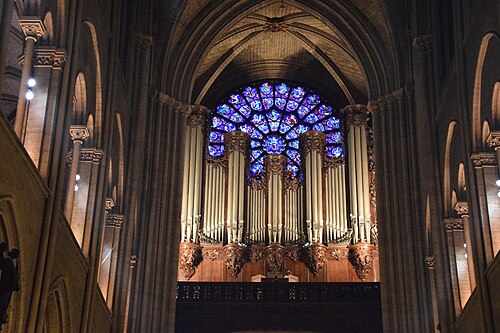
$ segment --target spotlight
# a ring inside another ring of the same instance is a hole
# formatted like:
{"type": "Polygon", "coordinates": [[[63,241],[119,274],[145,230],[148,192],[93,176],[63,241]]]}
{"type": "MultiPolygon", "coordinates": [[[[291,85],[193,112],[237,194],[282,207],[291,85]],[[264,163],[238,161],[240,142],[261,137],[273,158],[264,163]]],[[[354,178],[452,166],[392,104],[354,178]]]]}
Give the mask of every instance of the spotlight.
{"type": "Polygon", "coordinates": [[[29,78],[31,79],[28,79],[27,83],[28,87],[32,88],[33,87],[36,85],[36,80],[33,78],[29,78]]]}
{"type": "Polygon", "coordinates": [[[29,89],[28,89],[25,96],[27,100],[32,100],[34,97],[34,93],[29,89]]]}
{"type": "Polygon", "coordinates": [[[79,181],[81,177],[80,176],[79,174],[76,174],[76,181],[79,181]]]}
{"type": "Polygon", "coordinates": [[[78,191],[79,187],[78,189],[78,185],[75,185],[74,190],[75,192],[78,191]]]}
{"type": "Polygon", "coordinates": [[[495,183],[496,183],[496,185],[500,187],[500,179],[497,179],[495,183]]]}

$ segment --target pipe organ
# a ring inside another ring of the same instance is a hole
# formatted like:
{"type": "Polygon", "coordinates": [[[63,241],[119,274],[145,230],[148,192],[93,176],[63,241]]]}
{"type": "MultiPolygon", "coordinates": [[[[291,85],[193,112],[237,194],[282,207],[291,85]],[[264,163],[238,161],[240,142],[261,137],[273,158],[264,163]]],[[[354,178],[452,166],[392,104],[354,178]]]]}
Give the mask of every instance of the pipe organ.
{"type": "MultiPolygon", "coordinates": [[[[206,109],[199,107],[192,108],[188,116],[184,162],[181,222],[181,270],[184,265],[196,265],[201,261],[223,259],[233,278],[237,276],[247,262],[265,257],[266,263],[263,267],[272,267],[272,275],[284,270],[284,255],[294,262],[303,262],[316,277],[326,261],[344,259],[353,265],[359,278],[363,280],[367,277],[372,264],[375,245],[371,243],[372,226],[369,181],[367,135],[368,108],[360,105],[352,105],[343,109],[340,118],[345,126],[343,133],[336,136],[320,131],[321,127],[308,128],[289,136],[297,140],[292,146],[297,151],[284,149],[279,137],[269,135],[262,152],[254,149],[261,144],[253,140],[255,134],[243,126],[239,128],[228,126],[226,133],[210,135],[217,144],[218,151],[207,153],[205,127],[206,109]],[[346,143],[333,154],[331,148],[332,138],[346,143]],[[296,169],[290,161],[290,156],[299,156],[300,169],[296,169]],[[252,169],[251,164],[257,162],[262,163],[252,169]]],[[[186,279],[192,278],[195,268],[184,269],[186,279]]]]}

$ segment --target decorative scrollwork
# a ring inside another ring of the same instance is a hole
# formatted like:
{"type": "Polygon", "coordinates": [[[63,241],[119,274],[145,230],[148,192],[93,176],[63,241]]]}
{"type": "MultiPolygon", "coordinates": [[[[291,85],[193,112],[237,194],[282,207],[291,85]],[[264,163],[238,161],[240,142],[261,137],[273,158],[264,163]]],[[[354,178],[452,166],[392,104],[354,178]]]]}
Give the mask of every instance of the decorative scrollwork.
{"type": "Polygon", "coordinates": [[[201,251],[201,247],[195,244],[187,242],[183,242],[180,244],[179,261],[179,267],[182,272],[184,277],[188,280],[195,274],[197,266],[201,261],[203,259],[201,251]]]}
{"type": "Polygon", "coordinates": [[[186,124],[191,127],[196,127],[204,125],[206,121],[209,111],[205,106],[199,105],[193,105],[189,108],[191,109],[189,115],[188,115],[186,120],[186,124]]]}
{"type": "Polygon", "coordinates": [[[213,261],[217,260],[221,255],[220,251],[216,249],[211,249],[203,253],[203,258],[206,259],[213,261]]]}
{"type": "Polygon", "coordinates": [[[279,274],[283,272],[283,267],[285,252],[285,248],[279,244],[271,244],[265,248],[266,258],[266,268],[268,274],[279,274]]]}
{"type": "Polygon", "coordinates": [[[348,259],[351,264],[355,269],[357,275],[360,280],[365,281],[371,271],[373,267],[373,252],[374,246],[370,244],[359,243],[352,246],[349,250],[348,255],[348,259]]]}
{"type": "Polygon", "coordinates": [[[233,151],[238,151],[245,155],[249,144],[249,135],[241,131],[232,131],[234,132],[229,132],[224,135],[224,142],[227,151],[226,155],[229,156],[233,151]]]}
{"type": "Polygon", "coordinates": [[[265,168],[267,172],[267,176],[269,177],[270,175],[277,174],[281,175],[284,172],[286,160],[285,156],[280,154],[272,154],[265,156],[264,161],[265,168]]]}
{"type": "Polygon", "coordinates": [[[366,127],[368,120],[368,115],[369,111],[365,105],[357,104],[352,105],[348,105],[341,110],[346,114],[346,122],[347,126],[362,127],[366,127]]]}
{"type": "Polygon", "coordinates": [[[233,243],[227,245],[224,247],[225,253],[225,258],[224,263],[225,261],[226,266],[230,272],[232,277],[237,277],[244,265],[248,260],[248,256],[247,249],[239,244],[233,243]]]}
{"type": "Polygon", "coordinates": [[[326,258],[325,259],[326,251],[326,246],[318,243],[313,244],[304,246],[301,250],[301,259],[305,264],[314,276],[314,277],[318,277],[321,269],[323,269],[326,258]]]}
{"type": "Polygon", "coordinates": [[[315,150],[321,153],[323,153],[326,143],[326,136],[323,132],[315,131],[309,131],[301,134],[300,139],[301,148],[302,152],[301,152],[303,157],[308,156],[309,152],[315,150]]]}

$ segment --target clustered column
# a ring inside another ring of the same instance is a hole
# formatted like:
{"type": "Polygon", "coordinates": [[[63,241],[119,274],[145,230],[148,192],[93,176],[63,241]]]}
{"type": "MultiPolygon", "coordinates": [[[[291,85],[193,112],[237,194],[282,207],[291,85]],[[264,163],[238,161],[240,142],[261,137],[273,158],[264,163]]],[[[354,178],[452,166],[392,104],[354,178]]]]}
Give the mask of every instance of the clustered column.
{"type": "Polygon", "coordinates": [[[368,157],[367,134],[366,130],[368,110],[364,105],[349,105],[343,109],[346,115],[346,121],[348,128],[348,147],[347,151],[349,164],[350,204],[350,209],[351,227],[353,231],[352,239],[354,244],[363,242],[370,243],[370,237],[371,221],[369,192],[368,167],[368,157]]]}
{"type": "Polygon", "coordinates": [[[268,183],[267,187],[268,209],[267,208],[268,235],[269,243],[281,243],[283,227],[283,176],[286,159],[284,155],[274,154],[269,154],[264,159],[264,163],[266,171],[266,178],[268,183]]]}
{"type": "Polygon", "coordinates": [[[86,126],[82,125],[72,125],[70,128],[70,136],[73,142],[73,148],[72,159],[66,194],[65,210],[65,214],[67,221],[71,223],[72,219],[74,202],[75,194],[75,189],[76,179],[78,168],[80,158],[81,146],[85,140],[89,137],[89,132],[86,126]]]}
{"type": "Polygon", "coordinates": [[[201,212],[201,192],[202,170],[203,148],[203,127],[208,113],[208,109],[202,106],[191,106],[187,121],[186,139],[184,157],[184,175],[182,198],[181,225],[181,242],[197,242],[197,234],[201,212]]]}
{"type": "Polygon", "coordinates": [[[240,131],[234,131],[225,134],[224,141],[228,163],[227,191],[227,219],[226,223],[228,243],[238,243],[242,242],[244,224],[245,180],[245,164],[247,149],[249,142],[249,135],[240,131]]]}
{"type": "Polygon", "coordinates": [[[348,232],[346,202],[345,179],[345,165],[343,157],[325,160],[325,183],[326,227],[326,242],[330,244],[333,243],[339,243],[347,240],[345,239],[349,234],[348,232]]]}
{"type": "Polygon", "coordinates": [[[43,23],[39,18],[33,17],[24,17],[19,21],[25,37],[25,49],[23,59],[24,62],[21,77],[21,82],[19,92],[15,123],[14,128],[15,132],[22,141],[25,134],[23,132],[26,115],[26,93],[28,88],[27,83],[31,73],[33,54],[34,46],[37,40],[43,36],[46,30],[46,29],[43,23]]]}
{"type": "Polygon", "coordinates": [[[304,132],[300,137],[300,141],[302,153],[303,165],[305,184],[305,206],[306,217],[307,233],[309,241],[315,243],[323,243],[323,178],[322,169],[323,155],[326,142],[326,137],[324,133],[316,131],[304,132]]]}

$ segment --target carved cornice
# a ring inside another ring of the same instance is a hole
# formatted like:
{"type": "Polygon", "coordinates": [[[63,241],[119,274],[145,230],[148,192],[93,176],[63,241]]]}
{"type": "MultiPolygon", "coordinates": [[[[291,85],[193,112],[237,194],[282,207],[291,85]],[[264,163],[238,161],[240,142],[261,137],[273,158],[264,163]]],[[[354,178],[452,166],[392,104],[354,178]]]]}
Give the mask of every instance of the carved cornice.
{"type": "Polygon", "coordinates": [[[446,231],[463,230],[463,222],[461,218],[447,218],[443,220],[443,224],[445,228],[446,231]]]}
{"type": "Polygon", "coordinates": [[[85,125],[71,125],[69,131],[70,137],[74,142],[78,142],[83,143],[90,135],[89,131],[85,125]]]}
{"type": "Polygon", "coordinates": [[[490,147],[497,149],[500,148],[500,131],[498,130],[493,130],[495,131],[491,131],[486,140],[486,141],[490,147]]]}
{"type": "Polygon", "coordinates": [[[237,277],[244,265],[249,259],[248,256],[248,252],[246,248],[238,244],[233,243],[227,245],[224,247],[225,255],[225,259],[224,261],[228,270],[230,271],[232,277],[237,277]]]}
{"type": "Polygon", "coordinates": [[[365,105],[359,104],[355,104],[353,105],[349,105],[343,108],[342,110],[345,114],[347,126],[366,127],[368,119],[369,110],[365,105]]]}
{"type": "Polygon", "coordinates": [[[35,40],[35,42],[45,34],[46,28],[42,20],[38,17],[21,17],[19,20],[22,32],[24,33],[26,40],[31,38],[35,40]]]}
{"type": "Polygon", "coordinates": [[[323,163],[324,161],[324,167],[327,174],[331,168],[332,169],[333,169],[345,164],[345,161],[343,156],[340,156],[336,158],[324,158],[323,163]]]}
{"type": "Polygon", "coordinates": [[[249,135],[241,131],[232,131],[234,132],[229,132],[224,135],[224,143],[226,147],[226,155],[229,156],[233,151],[238,151],[245,155],[249,144],[249,135]]]}
{"type": "Polygon", "coordinates": [[[305,264],[314,276],[314,277],[318,277],[320,272],[323,268],[326,258],[326,245],[315,243],[310,245],[305,246],[301,249],[300,258],[305,264]]]}
{"type": "Polygon", "coordinates": [[[300,136],[300,140],[301,152],[303,159],[308,155],[310,151],[317,151],[321,154],[323,153],[326,143],[326,136],[323,132],[313,131],[309,131],[304,133],[300,136]]]}
{"type": "Polygon", "coordinates": [[[283,271],[283,267],[285,256],[285,249],[282,245],[278,244],[272,244],[265,247],[266,259],[266,270],[268,274],[281,274],[283,271]]]}
{"type": "Polygon", "coordinates": [[[194,105],[190,106],[190,111],[187,117],[186,124],[191,127],[196,127],[205,125],[206,120],[208,115],[209,115],[210,111],[207,107],[200,105],[194,105]]]}
{"type": "Polygon", "coordinates": [[[118,228],[121,228],[125,221],[125,219],[124,215],[120,214],[107,214],[106,217],[106,226],[118,228]]]}
{"type": "Polygon", "coordinates": [[[283,175],[285,168],[286,158],[284,155],[278,154],[271,154],[264,157],[264,165],[266,172],[267,177],[270,177],[272,175],[283,175]]]}
{"type": "Polygon", "coordinates": [[[465,215],[469,215],[468,204],[466,201],[460,201],[458,202],[457,202],[454,208],[457,214],[462,216],[465,215]]]}
{"type": "Polygon", "coordinates": [[[432,49],[432,36],[430,35],[426,35],[424,36],[418,36],[413,39],[413,46],[420,54],[428,52],[432,49]]]}
{"type": "MultiPolygon", "coordinates": [[[[98,164],[100,164],[103,158],[104,154],[103,150],[102,149],[92,148],[82,148],[80,153],[80,157],[79,161],[82,162],[90,162],[98,164]]],[[[69,152],[67,156],[67,161],[68,163],[72,163],[73,157],[71,152],[69,152]]]]}
{"type": "Polygon", "coordinates": [[[150,35],[149,35],[142,33],[136,33],[135,36],[135,44],[136,48],[146,50],[151,48],[153,44],[153,37],[150,35]]]}
{"type": "Polygon", "coordinates": [[[105,211],[107,211],[108,213],[108,211],[112,210],[115,205],[114,199],[110,197],[106,197],[105,200],[105,211]]]}
{"type": "Polygon", "coordinates": [[[370,273],[373,267],[373,251],[375,247],[370,244],[360,243],[354,245],[350,247],[348,254],[348,259],[351,264],[356,270],[356,274],[360,280],[365,281],[370,273]]]}
{"type": "MultiPolygon", "coordinates": [[[[58,49],[51,47],[40,47],[34,50],[32,63],[34,67],[46,67],[54,69],[61,70],[66,62],[67,58],[66,51],[63,49],[58,49]]],[[[25,65],[24,64],[25,55],[24,54],[19,57],[18,61],[21,66],[25,65]]]]}
{"type": "Polygon", "coordinates": [[[179,267],[185,279],[189,280],[195,273],[197,267],[203,258],[201,251],[201,247],[195,244],[187,242],[183,242],[180,244],[179,257],[179,267]]]}
{"type": "Polygon", "coordinates": [[[481,152],[477,153],[472,153],[471,158],[471,160],[475,168],[476,167],[477,168],[485,166],[496,166],[497,164],[497,160],[496,155],[495,153],[485,152],[481,152]]]}

